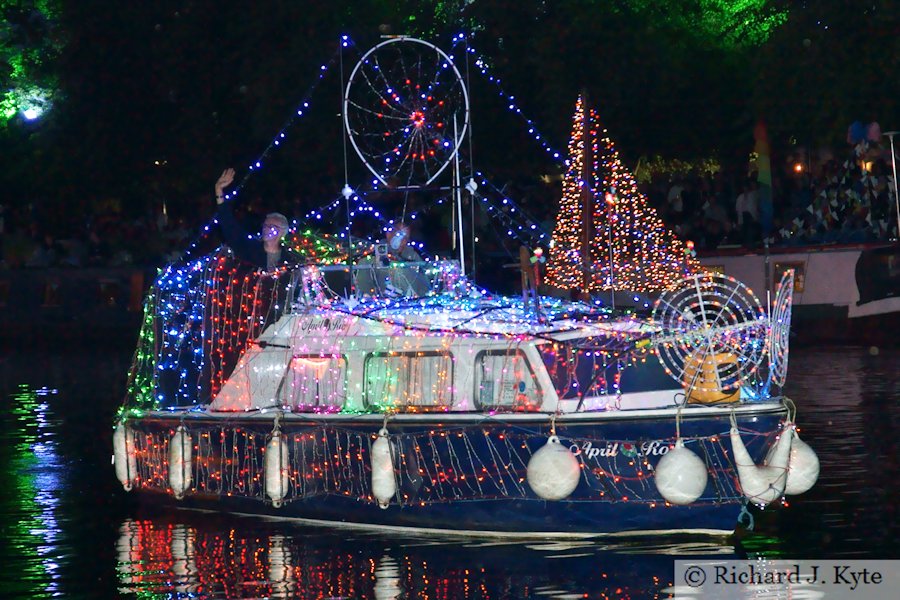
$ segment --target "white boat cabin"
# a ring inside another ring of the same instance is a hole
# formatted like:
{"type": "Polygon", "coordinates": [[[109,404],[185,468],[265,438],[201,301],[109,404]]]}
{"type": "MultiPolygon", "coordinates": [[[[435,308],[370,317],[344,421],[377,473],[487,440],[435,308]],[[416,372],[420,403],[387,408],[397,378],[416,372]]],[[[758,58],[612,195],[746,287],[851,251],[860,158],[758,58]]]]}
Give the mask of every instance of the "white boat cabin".
{"type": "Polygon", "coordinates": [[[666,375],[653,352],[632,352],[583,349],[572,343],[581,339],[624,337],[646,327],[641,322],[625,320],[599,324],[569,321],[534,327],[515,317],[513,310],[491,312],[489,320],[483,308],[467,310],[429,307],[424,301],[420,310],[384,311],[362,315],[330,309],[309,309],[285,315],[267,329],[243,355],[231,375],[208,408],[213,411],[239,412],[275,408],[301,413],[456,412],[563,412],[641,409],[671,407],[683,400],[683,387],[666,375]]]}

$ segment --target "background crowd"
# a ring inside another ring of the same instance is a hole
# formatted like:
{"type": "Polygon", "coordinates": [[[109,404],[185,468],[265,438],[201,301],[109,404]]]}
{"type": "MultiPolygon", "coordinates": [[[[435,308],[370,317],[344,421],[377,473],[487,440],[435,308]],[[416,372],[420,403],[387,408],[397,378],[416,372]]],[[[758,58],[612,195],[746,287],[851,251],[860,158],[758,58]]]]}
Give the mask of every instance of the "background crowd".
{"type": "Polygon", "coordinates": [[[842,159],[831,157],[818,163],[797,161],[773,172],[771,186],[761,186],[756,172],[729,180],[720,172],[709,174],[691,173],[671,181],[656,179],[647,185],[645,191],[652,204],[683,239],[693,240],[699,249],[712,250],[725,246],[756,247],[766,243],[775,246],[865,243],[897,238],[896,200],[889,151],[886,157],[882,147],[863,141],[854,146],[850,155],[842,159]]]}
{"type": "MultiPolygon", "coordinates": [[[[771,186],[761,185],[755,172],[729,177],[721,171],[660,174],[641,184],[641,189],[665,221],[681,238],[693,241],[699,250],[711,251],[725,247],[759,247],[765,242],[772,246],[864,243],[897,238],[897,223],[890,153],[876,144],[861,141],[844,158],[829,157],[820,161],[798,160],[786,161],[783,169],[773,169],[771,186]]],[[[158,266],[179,256],[214,214],[214,203],[206,193],[171,210],[162,200],[138,216],[129,215],[120,202],[106,201],[92,207],[84,221],[60,227],[60,219],[43,213],[40,201],[16,210],[0,204],[0,268],[81,267],[158,266]]],[[[372,199],[387,204],[385,212],[395,209],[420,217],[412,222],[412,239],[427,240],[432,252],[446,251],[451,245],[452,216],[445,206],[437,208],[418,196],[372,199]]],[[[558,185],[534,181],[509,182],[501,189],[548,232],[552,232],[559,195],[558,185]]],[[[238,208],[245,218],[259,217],[276,209],[301,222],[310,205],[299,196],[289,199],[255,197],[238,208]]],[[[476,213],[475,224],[480,251],[490,254],[506,253],[502,234],[485,214],[476,213]]],[[[329,193],[324,188],[316,192],[327,199],[329,193]]]]}

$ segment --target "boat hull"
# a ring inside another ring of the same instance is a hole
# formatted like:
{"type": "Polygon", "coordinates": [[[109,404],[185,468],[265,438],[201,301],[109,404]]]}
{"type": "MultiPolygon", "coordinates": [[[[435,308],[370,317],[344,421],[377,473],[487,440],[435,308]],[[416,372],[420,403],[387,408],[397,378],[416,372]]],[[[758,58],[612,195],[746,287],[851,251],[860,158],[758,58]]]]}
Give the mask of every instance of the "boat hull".
{"type": "MultiPolygon", "coordinates": [[[[589,536],[609,534],[672,533],[728,534],[734,531],[745,502],[739,490],[727,436],[731,409],[690,406],[682,411],[681,436],[706,464],[710,479],[702,496],[690,506],[671,506],[659,495],[653,480],[654,468],[674,443],[676,410],[625,411],[559,416],[540,414],[487,415],[477,414],[394,415],[385,425],[383,415],[328,416],[257,414],[250,416],[227,416],[192,413],[175,415],[150,414],[128,421],[136,436],[138,474],[135,487],[149,502],[174,502],[167,482],[166,445],[180,423],[192,434],[195,458],[191,466],[193,486],[177,504],[189,508],[210,509],[352,526],[411,529],[468,535],[509,536],[589,536]],[[576,489],[563,501],[539,498],[527,484],[528,459],[545,444],[552,429],[578,461],[582,472],[576,489]],[[372,494],[369,450],[381,427],[388,429],[398,490],[382,510],[372,494]],[[264,447],[276,427],[287,442],[290,484],[282,506],[276,508],[266,490],[264,447]]],[[[761,462],[787,413],[781,402],[739,406],[734,412],[747,447],[755,461],[761,462]]]]}

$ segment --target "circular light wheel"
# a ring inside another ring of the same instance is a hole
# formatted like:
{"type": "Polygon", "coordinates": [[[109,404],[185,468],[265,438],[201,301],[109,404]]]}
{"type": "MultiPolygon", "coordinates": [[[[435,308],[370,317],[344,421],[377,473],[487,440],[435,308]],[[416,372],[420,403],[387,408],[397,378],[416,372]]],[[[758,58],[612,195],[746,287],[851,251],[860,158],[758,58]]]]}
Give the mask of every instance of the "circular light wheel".
{"type": "Polygon", "coordinates": [[[772,381],[780,386],[784,385],[787,373],[789,350],[789,341],[792,306],[792,299],[794,284],[794,270],[789,270],[784,273],[777,289],[770,316],[771,322],[769,340],[769,358],[772,381]]]}
{"type": "Polygon", "coordinates": [[[734,388],[753,374],[758,368],[766,353],[768,329],[768,319],[759,301],[750,289],[733,278],[718,274],[708,273],[686,278],[678,288],[662,294],[654,306],[653,317],[661,329],[654,341],[657,354],[667,371],[675,380],[692,389],[708,392],[715,392],[734,388]],[[713,365],[706,372],[704,365],[713,365]]]}
{"type": "Polygon", "coordinates": [[[360,60],[352,71],[345,91],[344,104],[344,122],[351,144],[365,165],[382,184],[394,187],[423,187],[431,184],[453,159],[467,130],[469,114],[468,97],[464,82],[451,57],[432,44],[415,38],[401,37],[386,40],[369,50],[360,60]]]}

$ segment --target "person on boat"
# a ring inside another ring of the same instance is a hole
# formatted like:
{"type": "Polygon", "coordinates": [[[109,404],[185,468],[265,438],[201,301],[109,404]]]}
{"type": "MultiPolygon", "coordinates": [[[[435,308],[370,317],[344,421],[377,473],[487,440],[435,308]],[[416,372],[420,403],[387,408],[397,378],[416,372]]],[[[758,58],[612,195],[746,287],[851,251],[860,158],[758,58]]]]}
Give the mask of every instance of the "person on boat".
{"type": "Polygon", "coordinates": [[[265,215],[260,238],[250,235],[234,216],[232,203],[225,203],[224,190],[233,182],[235,170],[227,167],[222,173],[215,184],[216,201],[218,205],[217,217],[224,240],[238,258],[252,264],[265,271],[273,271],[291,261],[287,253],[282,249],[281,242],[289,230],[289,221],[282,213],[274,212],[265,215]]]}

